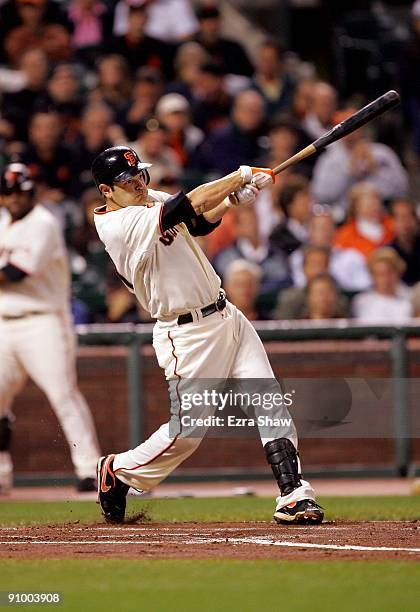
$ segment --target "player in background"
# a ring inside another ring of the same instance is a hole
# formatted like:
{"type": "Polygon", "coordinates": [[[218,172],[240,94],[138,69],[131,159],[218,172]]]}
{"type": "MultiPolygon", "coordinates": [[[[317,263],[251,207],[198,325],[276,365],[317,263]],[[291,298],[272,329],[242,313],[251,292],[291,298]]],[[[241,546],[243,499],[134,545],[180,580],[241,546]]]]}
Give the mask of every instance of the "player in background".
{"type": "MultiPolygon", "coordinates": [[[[98,233],[114,263],[119,277],[156,321],[153,333],[153,344],[159,364],[164,369],[167,381],[176,385],[186,379],[275,379],[262,343],[252,325],[238,309],[227,301],[218,276],[193,237],[207,234],[220,224],[222,217],[230,207],[254,202],[259,189],[268,185],[275,179],[271,170],[245,166],[221,179],[199,186],[187,195],[182,192],[172,195],[148,189],[150,164],[141,162],[135,151],[124,145],[105,150],[93,162],[92,173],[99,190],[104,197],[104,205],[95,210],[95,222],[98,233]]],[[[126,508],[126,496],[130,486],[140,491],[149,491],[169,474],[197,448],[201,441],[200,437],[182,437],[181,431],[173,435],[167,422],[139,446],[126,452],[101,457],[98,462],[98,499],[106,520],[113,523],[123,522],[126,508]]],[[[281,523],[320,523],[323,519],[323,512],[316,502],[313,488],[300,474],[296,431],[292,422],[287,432],[279,428],[278,436],[266,437],[260,432],[267,460],[271,467],[279,487],[274,518],[281,523]]]]}
{"type": "Polygon", "coordinates": [[[66,436],[78,482],[78,491],[90,491],[96,489],[96,465],[99,448],[93,420],[86,402],[77,387],[75,364],[75,340],[69,304],[70,296],[70,277],[65,247],[59,226],[50,212],[35,203],[33,182],[26,166],[19,163],[11,163],[5,167],[0,176],[0,296],[0,490],[6,491],[12,486],[12,464],[9,450],[12,432],[12,403],[28,376],[45,392],[66,436]]]}

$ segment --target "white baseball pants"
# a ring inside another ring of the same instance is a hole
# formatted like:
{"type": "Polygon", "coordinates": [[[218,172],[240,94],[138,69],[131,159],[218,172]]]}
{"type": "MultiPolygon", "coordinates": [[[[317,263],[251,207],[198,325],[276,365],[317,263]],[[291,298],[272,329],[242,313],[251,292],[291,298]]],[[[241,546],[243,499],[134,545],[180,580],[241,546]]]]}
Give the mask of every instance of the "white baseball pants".
{"type": "MultiPolygon", "coordinates": [[[[159,365],[164,369],[167,381],[179,379],[275,378],[272,369],[262,343],[253,326],[237,308],[228,302],[224,310],[203,318],[199,312],[194,312],[194,322],[180,326],[174,321],[169,323],[157,322],[153,334],[153,342],[159,365]]],[[[113,467],[119,479],[128,485],[140,491],[149,491],[165,478],[199,446],[201,439],[189,437],[170,437],[169,423],[165,423],[144,442],[132,450],[118,454],[114,458],[113,467]]],[[[303,499],[315,499],[313,490],[309,483],[302,481],[303,485],[284,498],[283,505],[303,499]]],[[[297,448],[296,432],[294,428],[290,438],[297,448]]],[[[274,438],[262,438],[263,445],[274,438]]]]}
{"type": "Polygon", "coordinates": [[[95,477],[96,471],[96,464],[100,451],[93,420],[86,402],[77,387],[75,364],[75,335],[68,314],[41,314],[8,321],[0,319],[0,417],[10,414],[13,401],[29,376],[48,398],[63,430],[68,443],[74,468],[78,478],[95,477]]]}

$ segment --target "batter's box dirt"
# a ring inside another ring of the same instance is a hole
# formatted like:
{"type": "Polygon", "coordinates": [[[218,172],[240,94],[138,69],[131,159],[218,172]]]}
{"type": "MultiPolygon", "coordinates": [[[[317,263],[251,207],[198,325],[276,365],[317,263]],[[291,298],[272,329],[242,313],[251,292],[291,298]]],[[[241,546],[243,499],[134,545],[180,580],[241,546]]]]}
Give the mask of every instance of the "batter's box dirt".
{"type": "Polygon", "coordinates": [[[58,526],[0,528],[0,557],[17,558],[39,557],[46,558],[91,557],[210,558],[274,559],[361,559],[369,560],[390,559],[403,559],[420,560],[420,521],[410,522],[350,522],[328,523],[318,526],[280,526],[270,523],[183,523],[111,526],[102,524],[86,525],[69,524],[58,526]]]}

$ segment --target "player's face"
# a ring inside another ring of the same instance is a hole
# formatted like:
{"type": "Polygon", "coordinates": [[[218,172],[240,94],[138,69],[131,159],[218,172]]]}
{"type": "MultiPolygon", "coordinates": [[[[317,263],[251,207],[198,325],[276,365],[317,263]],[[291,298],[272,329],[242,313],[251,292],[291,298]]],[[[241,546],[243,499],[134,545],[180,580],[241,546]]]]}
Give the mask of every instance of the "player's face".
{"type": "Polygon", "coordinates": [[[139,206],[146,205],[148,192],[145,179],[146,179],[145,173],[141,172],[139,174],[121,182],[115,182],[111,191],[108,197],[109,197],[119,205],[123,207],[128,206],[139,206]]]}
{"type": "Polygon", "coordinates": [[[13,220],[18,220],[24,217],[33,207],[33,202],[32,197],[30,193],[23,191],[18,192],[14,192],[10,194],[1,196],[1,205],[6,208],[9,212],[13,220]]]}

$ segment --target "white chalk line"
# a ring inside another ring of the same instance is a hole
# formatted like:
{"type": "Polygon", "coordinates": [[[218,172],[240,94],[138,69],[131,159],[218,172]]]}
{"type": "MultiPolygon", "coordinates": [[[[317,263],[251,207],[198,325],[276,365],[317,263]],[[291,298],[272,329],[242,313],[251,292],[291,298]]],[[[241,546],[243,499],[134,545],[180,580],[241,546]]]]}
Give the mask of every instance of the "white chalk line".
{"type": "Polygon", "coordinates": [[[379,546],[375,547],[371,546],[353,545],[318,544],[313,543],[297,542],[275,541],[269,541],[257,538],[229,538],[229,542],[245,543],[249,544],[250,543],[260,545],[268,545],[288,547],[299,548],[310,548],[323,549],[340,550],[363,551],[378,551],[403,552],[420,553],[420,548],[397,547],[379,546]]]}
{"type": "MultiPolygon", "coordinates": [[[[308,548],[324,550],[353,551],[376,552],[404,552],[420,554],[420,548],[379,546],[346,545],[326,544],[318,544],[306,542],[294,542],[250,537],[242,538],[195,538],[171,543],[186,545],[204,545],[221,543],[238,545],[245,544],[250,544],[266,546],[275,546],[287,548],[308,548]]],[[[44,540],[18,540],[0,541],[0,545],[6,545],[10,546],[21,545],[49,545],[53,546],[62,545],[75,545],[79,546],[88,545],[125,545],[130,544],[137,545],[162,545],[167,544],[167,540],[141,540],[137,539],[135,540],[62,540],[58,541],[44,540]]]]}

